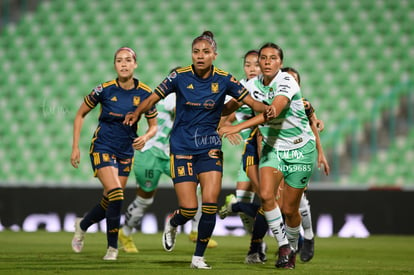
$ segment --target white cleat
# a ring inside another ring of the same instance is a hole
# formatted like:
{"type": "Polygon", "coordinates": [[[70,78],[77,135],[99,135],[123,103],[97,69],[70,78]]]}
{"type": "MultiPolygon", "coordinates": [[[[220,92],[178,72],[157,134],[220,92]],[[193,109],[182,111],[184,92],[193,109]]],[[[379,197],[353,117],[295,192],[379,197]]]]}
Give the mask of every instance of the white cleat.
{"type": "Polygon", "coordinates": [[[108,247],[106,255],[103,258],[103,260],[117,260],[118,253],[118,249],[117,248],[109,247],[108,247]]]}
{"type": "Polygon", "coordinates": [[[172,214],[168,216],[165,223],[164,231],[162,237],[162,241],[164,249],[169,252],[173,250],[175,245],[176,236],[177,228],[172,226],[171,227],[170,221],[174,214],[172,214]]]}
{"type": "Polygon", "coordinates": [[[84,237],[86,232],[81,229],[80,227],[80,223],[82,219],[83,218],[76,218],[75,223],[75,231],[74,236],[72,240],[72,248],[74,252],[79,253],[82,251],[84,243],[84,237]]]}
{"type": "Polygon", "coordinates": [[[204,257],[197,256],[193,256],[192,259],[192,261],[190,267],[194,269],[212,269],[210,268],[212,267],[205,263],[204,257]]]}

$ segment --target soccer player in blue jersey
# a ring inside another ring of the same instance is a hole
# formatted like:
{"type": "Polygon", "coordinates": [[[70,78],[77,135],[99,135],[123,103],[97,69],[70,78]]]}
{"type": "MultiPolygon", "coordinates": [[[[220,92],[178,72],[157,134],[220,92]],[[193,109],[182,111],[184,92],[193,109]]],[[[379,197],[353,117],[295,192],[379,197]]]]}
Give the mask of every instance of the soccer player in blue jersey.
{"type": "Polygon", "coordinates": [[[78,168],[80,157],[79,142],[81,129],[86,115],[100,103],[101,109],[98,126],[93,136],[89,152],[94,174],[99,180],[103,187],[103,195],[99,203],[95,206],[82,218],[76,219],[74,236],[72,240],[72,248],[77,253],[82,251],[85,233],[90,226],[106,218],[107,232],[107,252],[103,260],[116,260],[118,253],[118,234],[121,210],[124,196],[123,191],[130,172],[134,154],[134,149],[141,149],[150,138],[155,135],[157,128],[156,118],[157,110],[153,107],[148,109],[145,115],[149,126],[145,134],[139,137],[137,135],[137,124],[135,123],[130,126],[123,125],[123,121],[126,114],[132,112],[147,98],[152,94],[149,87],[134,77],[134,71],[137,67],[136,54],[131,48],[123,47],[116,51],[114,58],[114,67],[117,73],[117,78],[102,84],[93,89],[91,93],[87,95],[77,112],[74,121],[73,139],[71,161],[73,167],[78,168]]]}
{"type": "Polygon", "coordinates": [[[170,139],[171,173],[180,208],[167,218],[162,239],[165,251],[172,251],[175,243],[177,227],[184,224],[195,216],[198,207],[196,191],[198,181],[201,185],[202,201],[202,215],[199,222],[198,238],[195,251],[192,258],[191,268],[208,269],[212,268],[205,263],[204,255],[207,245],[215,226],[216,221],[217,203],[221,187],[223,160],[221,139],[218,134],[217,129],[224,106],[224,101],[227,94],[249,105],[257,112],[263,112],[267,109],[263,103],[255,101],[248,93],[246,89],[230,74],[215,67],[213,63],[217,55],[217,45],[210,31],[206,31],[201,35],[195,38],[192,43],[192,65],[184,67],[173,72],[157,87],[152,95],[138,107],[134,113],[126,117],[124,122],[127,126],[136,123],[142,113],[148,110],[161,99],[172,93],[176,93],[176,116],[170,139]]]}

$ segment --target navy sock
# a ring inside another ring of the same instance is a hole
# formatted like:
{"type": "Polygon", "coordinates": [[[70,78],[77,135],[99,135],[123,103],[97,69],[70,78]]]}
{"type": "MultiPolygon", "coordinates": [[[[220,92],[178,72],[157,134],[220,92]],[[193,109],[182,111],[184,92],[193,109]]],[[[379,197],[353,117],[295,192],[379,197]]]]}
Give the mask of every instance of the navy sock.
{"type": "Polygon", "coordinates": [[[172,226],[177,227],[177,226],[185,224],[185,223],[193,218],[197,212],[197,208],[183,208],[181,206],[179,210],[175,212],[174,216],[171,218],[170,223],[172,226]]]}
{"type": "Polygon", "coordinates": [[[106,212],[107,236],[108,247],[110,246],[114,248],[118,248],[118,234],[120,223],[121,210],[124,197],[123,196],[123,188],[116,188],[108,191],[108,198],[109,202],[107,211],[106,212]]]}
{"type": "Polygon", "coordinates": [[[242,212],[251,217],[255,217],[258,210],[260,206],[258,204],[242,202],[238,202],[232,205],[232,211],[233,213],[242,212]]]}
{"type": "Polygon", "coordinates": [[[213,232],[216,224],[217,203],[202,203],[202,214],[199,222],[198,231],[198,235],[195,253],[194,252],[194,256],[203,256],[213,232]]]}
{"type": "Polygon", "coordinates": [[[85,216],[82,220],[80,224],[80,228],[84,231],[85,231],[93,224],[99,222],[105,218],[107,207],[108,209],[108,204],[109,202],[107,197],[103,196],[102,197],[100,203],[93,207],[85,216]]]}
{"type": "Polygon", "coordinates": [[[262,208],[261,207],[258,211],[256,216],[252,234],[249,252],[248,254],[256,253],[261,251],[261,245],[263,241],[263,239],[266,234],[268,230],[268,224],[266,219],[262,208]]]}

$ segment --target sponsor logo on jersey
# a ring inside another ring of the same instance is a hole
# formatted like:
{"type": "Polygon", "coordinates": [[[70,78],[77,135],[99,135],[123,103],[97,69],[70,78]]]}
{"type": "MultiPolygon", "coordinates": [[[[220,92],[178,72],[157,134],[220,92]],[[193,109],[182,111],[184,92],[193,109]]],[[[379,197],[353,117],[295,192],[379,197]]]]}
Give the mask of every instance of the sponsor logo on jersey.
{"type": "Polygon", "coordinates": [[[193,156],[191,155],[175,155],[175,158],[178,159],[192,159],[193,156]]]}
{"type": "Polygon", "coordinates": [[[110,100],[114,102],[118,101],[117,100],[117,97],[115,96],[110,99],[110,100]]]}
{"type": "Polygon", "coordinates": [[[211,149],[208,153],[209,157],[212,158],[217,158],[221,159],[222,158],[222,154],[221,150],[217,149],[211,149]]]}
{"type": "Polygon", "coordinates": [[[218,93],[219,91],[219,87],[218,83],[212,83],[211,85],[211,89],[212,93],[218,93]]]}
{"type": "Polygon", "coordinates": [[[215,105],[215,101],[211,99],[206,100],[203,104],[204,108],[209,109],[213,109],[215,105]]]}
{"type": "Polygon", "coordinates": [[[191,84],[190,84],[185,88],[190,89],[194,89],[193,85],[191,84]]]}
{"type": "Polygon", "coordinates": [[[138,96],[134,96],[133,100],[133,104],[134,106],[138,106],[140,103],[140,97],[138,96]]]}

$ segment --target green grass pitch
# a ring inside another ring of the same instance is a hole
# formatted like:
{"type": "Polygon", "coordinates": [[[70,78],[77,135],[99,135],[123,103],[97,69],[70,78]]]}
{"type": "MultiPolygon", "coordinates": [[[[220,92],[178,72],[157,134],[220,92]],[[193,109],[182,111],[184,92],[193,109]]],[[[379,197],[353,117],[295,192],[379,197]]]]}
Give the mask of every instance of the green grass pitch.
{"type": "Polygon", "coordinates": [[[295,270],[279,270],[274,267],[276,244],[275,240],[268,235],[265,240],[269,247],[267,255],[269,260],[263,265],[247,265],[243,263],[249,243],[249,236],[239,237],[230,236],[213,238],[219,242],[218,248],[208,249],[205,254],[206,260],[213,268],[212,270],[193,270],[189,268],[192,253],[194,249],[194,245],[185,234],[178,234],[174,252],[165,252],[162,247],[161,240],[161,234],[146,234],[138,233],[134,234],[134,239],[139,249],[139,254],[127,254],[120,250],[117,262],[106,262],[101,260],[106,250],[106,235],[102,233],[92,233],[86,235],[85,244],[83,252],[78,254],[72,252],[70,244],[73,233],[64,232],[52,233],[41,231],[32,233],[22,232],[12,232],[7,230],[0,232],[0,274],[115,274],[119,275],[134,274],[198,274],[202,273],[231,275],[244,274],[344,274],[414,274],[414,236],[374,236],[364,239],[347,239],[335,237],[329,238],[316,238],[315,243],[315,257],[310,263],[301,263],[298,258],[295,270]]]}

